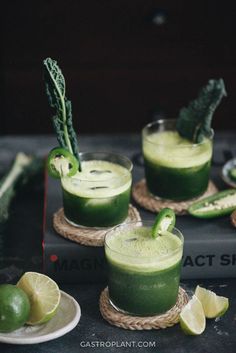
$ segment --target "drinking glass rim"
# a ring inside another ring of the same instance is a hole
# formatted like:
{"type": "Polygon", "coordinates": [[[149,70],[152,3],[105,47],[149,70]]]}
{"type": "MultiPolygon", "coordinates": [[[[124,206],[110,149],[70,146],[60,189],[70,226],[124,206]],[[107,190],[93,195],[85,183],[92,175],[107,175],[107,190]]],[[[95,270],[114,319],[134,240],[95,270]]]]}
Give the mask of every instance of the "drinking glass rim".
{"type": "MultiPolygon", "coordinates": [[[[97,159],[98,160],[100,160],[110,162],[121,166],[126,169],[129,173],[131,173],[133,169],[133,164],[131,160],[127,157],[121,154],[112,152],[96,151],[89,151],[85,152],[79,152],[79,156],[88,155],[95,155],[100,156],[98,155],[105,156],[113,156],[119,158],[130,165],[130,166],[131,167],[127,168],[118,163],[114,162],[104,159],[97,159]]],[[[97,183],[98,181],[98,180],[89,180],[85,178],[81,177],[78,176],[79,171],[76,175],[72,176],[65,176],[61,178],[64,179],[72,179],[76,180],[85,181],[88,183],[97,183]]],[[[122,177],[126,176],[125,173],[124,174],[106,179],[107,180],[99,180],[99,183],[100,182],[105,182],[122,178],[122,177]]],[[[96,159],[92,158],[90,159],[92,160],[96,160],[96,159]]]]}
{"type": "MultiPolygon", "coordinates": [[[[163,146],[163,144],[162,143],[158,143],[151,141],[150,140],[147,135],[144,136],[146,130],[151,127],[159,123],[160,124],[166,122],[173,123],[177,121],[177,119],[165,119],[161,118],[147,124],[146,124],[142,130],[142,136],[150,143],[156,146],[163,146]]],[[[212,142],[214,135],[214,131],[211,127],[211,132],[210,136],[206,136],[206,140],[204,140],[198,143],[186,144],[181,144],[181,146],[176,146],[176,148],[181,148],[190,147],[192,148],[200,146],[208,142],[208,140],[211,140],[212,142]]],[[[170,145],[165,144],[164,146],[173,146],[172,144],[168,144],[170,145]]]]}
{"type": "MultiPolygon", "coordinates": [[[[148,224],[150,229],[153,224],[154,224],[154,221],[147,220],[141,221],[143,220],[139,221],[136,221],[124,223],[119,224],[113,227],[112,229],[108,230],[105,236],[104,244],[110,251],[128,258],[137,258],[137,255],[128,255],[114,249],[110,246],[108,245],[107,240],[108,235],[113,232],[118,228],[123,227],[121,226],[125,227],[129,225],[135,225],[140,224],[144,226],[148,224]]],[[[158,255],[158,260],[162,261],[162,260],[174,255],[176,253],[182,248],[183,248],[184,242],[184,237],[182,233],[178,228],[174,227],[172,231],[174,230],[177,234],[173,234],[176,236],[181,240],[181,245],[169,253],[164,255],[158,255]]],[[[141,259],[149,259],[156,257],[156,256],[152,255],[154,256],[140,256],[141,259]]]]}

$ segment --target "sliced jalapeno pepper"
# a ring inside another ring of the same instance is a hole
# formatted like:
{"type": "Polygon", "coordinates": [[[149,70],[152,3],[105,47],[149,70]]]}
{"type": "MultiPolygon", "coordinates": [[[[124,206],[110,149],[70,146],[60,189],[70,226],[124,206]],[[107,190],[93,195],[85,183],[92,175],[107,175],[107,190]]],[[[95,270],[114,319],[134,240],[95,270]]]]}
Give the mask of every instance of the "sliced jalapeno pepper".
{"type": "Polygon", "coordinates": [[[236,181],[236,167],[235,167],[229,170],[229,177],[234,181],[236,181]]]}
{"type": "Polygon", "coordinates": [[[55,148],[50,151],[50,152],[47,159],[47,167],[49,175],[55,178],[61,178],[61,176],[71,176],[75,175],[78,170],[78,162],[74,155],[73,155],[67,150],[63,148],[55,148]]]}
{"type": "Polygon", "coordinates": [[[222,216],[230,214],[236,207],[236,189],[229,189],[217,193],[211,196],[205,198],[200,201],[194,203],[188,208],[188,212],[192,215],[199,218],[213,218],[222,216]]]}
{"type": "Polygon", "coordinates": [[[173,210],[169,208],[165,208],[161,210],[157,216],[154,224],[151,231],[152,237],[156,238],[159,235],[164,231],[168,231],[171,232],[175,225],[176,219],[175,214],[173,210]]]}

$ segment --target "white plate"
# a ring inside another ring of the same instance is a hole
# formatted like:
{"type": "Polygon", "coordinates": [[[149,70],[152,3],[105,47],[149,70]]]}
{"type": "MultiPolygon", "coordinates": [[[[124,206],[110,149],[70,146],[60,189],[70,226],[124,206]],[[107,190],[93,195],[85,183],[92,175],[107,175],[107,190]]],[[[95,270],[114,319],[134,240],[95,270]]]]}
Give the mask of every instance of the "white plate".
{"type": "Polygon", "coordinates": [[[8,333],[0,333],[0,342],[4,343],[15,344],[35,344],[44,342],[55,339],[71,331],[78,323],[80,319],[81,315],[81,310],[79,305],[76,300],[65,292],[61,291],[61,299],[60,304],[58,310],[56,314],[50,321],[46,323],[41,325],[31,326],[25,326],[15,331],[8,333]]]}
{"type": "Polygon", "coordinates": [[[225,164],[224,165],[222,169],[222,173],[221,174],[222,178],[227,185],[231,187],[236,188],[236,182],[233,181],[229,176],[229,172],[232,168],[236,167],[236,160],[235,158],[230,160],[225,164]]]}

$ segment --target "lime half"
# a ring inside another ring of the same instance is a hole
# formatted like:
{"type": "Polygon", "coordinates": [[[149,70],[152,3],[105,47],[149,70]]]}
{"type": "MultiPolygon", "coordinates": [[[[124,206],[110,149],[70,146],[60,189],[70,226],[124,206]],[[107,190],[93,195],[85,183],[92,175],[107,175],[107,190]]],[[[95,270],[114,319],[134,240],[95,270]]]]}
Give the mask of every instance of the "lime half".
{"type": "Polygon", "coordinates": [[[199,286],[197,286],[195,292],[195,294],[200,301],[201,301],[205,314],[206,318],[214,318],[222,316],[227,310],[229,306],[229,302],[228,298],[216,295],[215,293],[199,286]]]}
{"type": "Polygon", "coordinates": [[[151,231],[152,237],[156,238],[159,235],[163,232],[167,231],[171,232],[175,225],[176,219],[175,214],[173,210],[169,208],[163,208],[158,214],[156,218],[153,226],[151,231]]]}
{"type": "Polygon", "coordinates": [[[198,299],[194,294],[192,298],[188,303],[182,310],[180,316],[180,325],[185,334],[190,335],[200,335],[205,330],[206,324],[206,320],[204,312],[203,307],[199,299],[198,299]]]}
{"type": "Polygon", "coordinates": [[[26,272],[20,279],[17,285],[20,288],[28,295],[30,302],[31,306],[30,315],[27,324],[32,325],[41,324],[46,322],[50,320],[55,314],[59,305],[60,301],[61,294],[57,284],[53,280],[47,276],[39,273],[33,272],[26,272]]]}

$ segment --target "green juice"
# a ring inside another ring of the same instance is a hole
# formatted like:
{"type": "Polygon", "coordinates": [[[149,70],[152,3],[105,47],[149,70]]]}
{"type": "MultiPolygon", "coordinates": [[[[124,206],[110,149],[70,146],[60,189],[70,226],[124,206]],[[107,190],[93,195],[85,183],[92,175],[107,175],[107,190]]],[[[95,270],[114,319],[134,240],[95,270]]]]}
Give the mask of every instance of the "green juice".
{"type": "Polygon", "coordinates": [[[82,161],[82,172],[79,172],[73,177],[62,178],[63,204],[65,216],[67,220],[73,224],[92,227],[106,227],[116,225],[124,221],[128,214],[128,210],[130,197],[131,181],[131,174],[129,170],[122,166],[108,161],[100,160],[82,161]]]}
{"type": "Polygon", "coordinates": [[[122,228],[118,231],[114,230],[112,235],[107,234],[105,248],[106,256],[108,263],[108,282],[109,294],[111,302],[117,309],[135,315],[146,316],[159,314],[168,310],[175,305],[177,298],[179,286],[181,263],[183,244],[183,239],[172,233],[166,232],[159,236],[155,239],[151,237],[150,228],[143,226],[139,226],[129,229],[122,228]]]}
{"type": "Polygon", "coordinates": [[[153,133],[143,138],[143,151],[145,166],[145,173],[147,185],[150,192],[156,196],[167,199],[180,200],[190,199],[200,195],[207,189],[208,184],[212,153],[212,140],[205,138],[201,144],[194,144],[190,141],[181,137],[177,131],[164,131],[153,133]]]}

